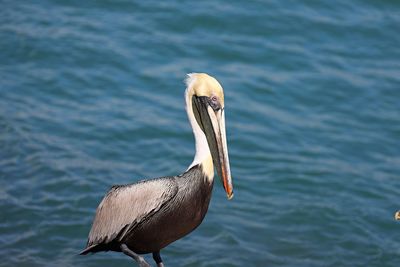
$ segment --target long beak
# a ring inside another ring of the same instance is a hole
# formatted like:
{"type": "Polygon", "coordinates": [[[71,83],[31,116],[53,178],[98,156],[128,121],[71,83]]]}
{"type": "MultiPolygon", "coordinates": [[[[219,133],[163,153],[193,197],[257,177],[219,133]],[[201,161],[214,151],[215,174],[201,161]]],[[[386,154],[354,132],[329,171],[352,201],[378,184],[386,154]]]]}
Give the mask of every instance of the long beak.
{"type": "Polygon", "coordinates": [[[200,125],[206,136],[209,147],[212,157],[214,165],[221,180],[224,188],[227,194],[228,199],[233,199],[233,188],[227,146],[225,124],[225,118],[224,109],[219,109],[218,111],[214,111],[204,98],[200,97],[194,97],[193,103],[195,104],[194,112],[196,118],[200,125]]]}

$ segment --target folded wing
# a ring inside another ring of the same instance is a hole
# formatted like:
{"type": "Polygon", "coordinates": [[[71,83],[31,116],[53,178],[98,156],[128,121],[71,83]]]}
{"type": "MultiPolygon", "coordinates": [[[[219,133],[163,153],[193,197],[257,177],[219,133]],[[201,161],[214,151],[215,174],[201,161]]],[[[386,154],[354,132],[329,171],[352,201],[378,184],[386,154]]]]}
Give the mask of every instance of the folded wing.
{"type": "Polygon", "coordinates": [[[116,239],[121,239],[126,233],[137,225],[143,220],[149,216],[151,216],[158,211],[175,196],[178,190],[174,177],[165,177],[156,179],[148,180],[128,185],[118,186],[113,186],[100,203],[97,209],[95,217],[89,236],[87,246],[80,254],[85,254],[94,250],[96,246],[109,243],[116,239]]]}

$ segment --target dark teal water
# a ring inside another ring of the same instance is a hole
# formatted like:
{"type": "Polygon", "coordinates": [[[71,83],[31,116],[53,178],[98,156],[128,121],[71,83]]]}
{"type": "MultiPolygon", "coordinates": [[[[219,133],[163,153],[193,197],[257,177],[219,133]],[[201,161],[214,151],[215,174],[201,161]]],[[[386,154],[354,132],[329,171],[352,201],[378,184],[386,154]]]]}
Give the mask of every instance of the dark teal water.
{"type": "Polygon", "coordinates": [[[162,251],[166,266],[400,266],[400,224],[393,219],[394,212],[400,208],[400,3],[396,1],[191,1],[60,1],[1,1],[0,22],[0,266],[135,266],[130,259],[118,253],[104,253],[88,256],[76,256],[84,246],[96,206],[111,185],[133,182],[143,178],[179,174],[191,163],[194,153],[193,136],[186,117],[183,98],[185,73],[206,72],[216,77],[225,88],[227,131],[235,193],[233,201],[227,201],[221,186],[217,180],[208,215],[202,225],[193,233],[162,251]]]}

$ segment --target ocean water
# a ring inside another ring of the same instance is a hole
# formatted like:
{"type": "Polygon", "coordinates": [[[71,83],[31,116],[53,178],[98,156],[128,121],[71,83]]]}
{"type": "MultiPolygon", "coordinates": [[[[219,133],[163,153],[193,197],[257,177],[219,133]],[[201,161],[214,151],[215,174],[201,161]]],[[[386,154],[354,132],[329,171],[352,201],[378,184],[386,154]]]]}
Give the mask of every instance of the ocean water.
{"type": "Polygon", "coordinates": [[[76,255],[84,248],[95,210],[102,197],[113,184],[131,183],[139,179],[180,174],[188,167],[194,156],[193,136],[184,109],[184,77],[189,72],[206,72],[216,77],[224,87],[227,133],[235,195],[232,201],[227,201],[219,180],[216,181],[209,211],[201,226],[192,233],[163,250],[162,255],[167,266],[378,266],[400,266],[400,224],[392,216],[400,208],[400,2],[392,0],[340,1],[105,1],[1,1],[0,22],[0,266],[135,266],[131,259],[119,253],[102,253],[86,256],[76,255]]]}

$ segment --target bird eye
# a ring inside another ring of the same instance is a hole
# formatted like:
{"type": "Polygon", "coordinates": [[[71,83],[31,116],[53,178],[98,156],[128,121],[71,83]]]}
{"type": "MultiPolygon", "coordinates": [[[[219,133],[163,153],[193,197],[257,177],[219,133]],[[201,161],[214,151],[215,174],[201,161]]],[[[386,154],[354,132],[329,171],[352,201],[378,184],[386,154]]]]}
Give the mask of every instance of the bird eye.
{"type": "Polygon", "coordinates": [[[210,106],[216,111],[217,111],[221,108],[221,104],[220,104],[217,96],[211,96],[209,102],[210,106]]]}

